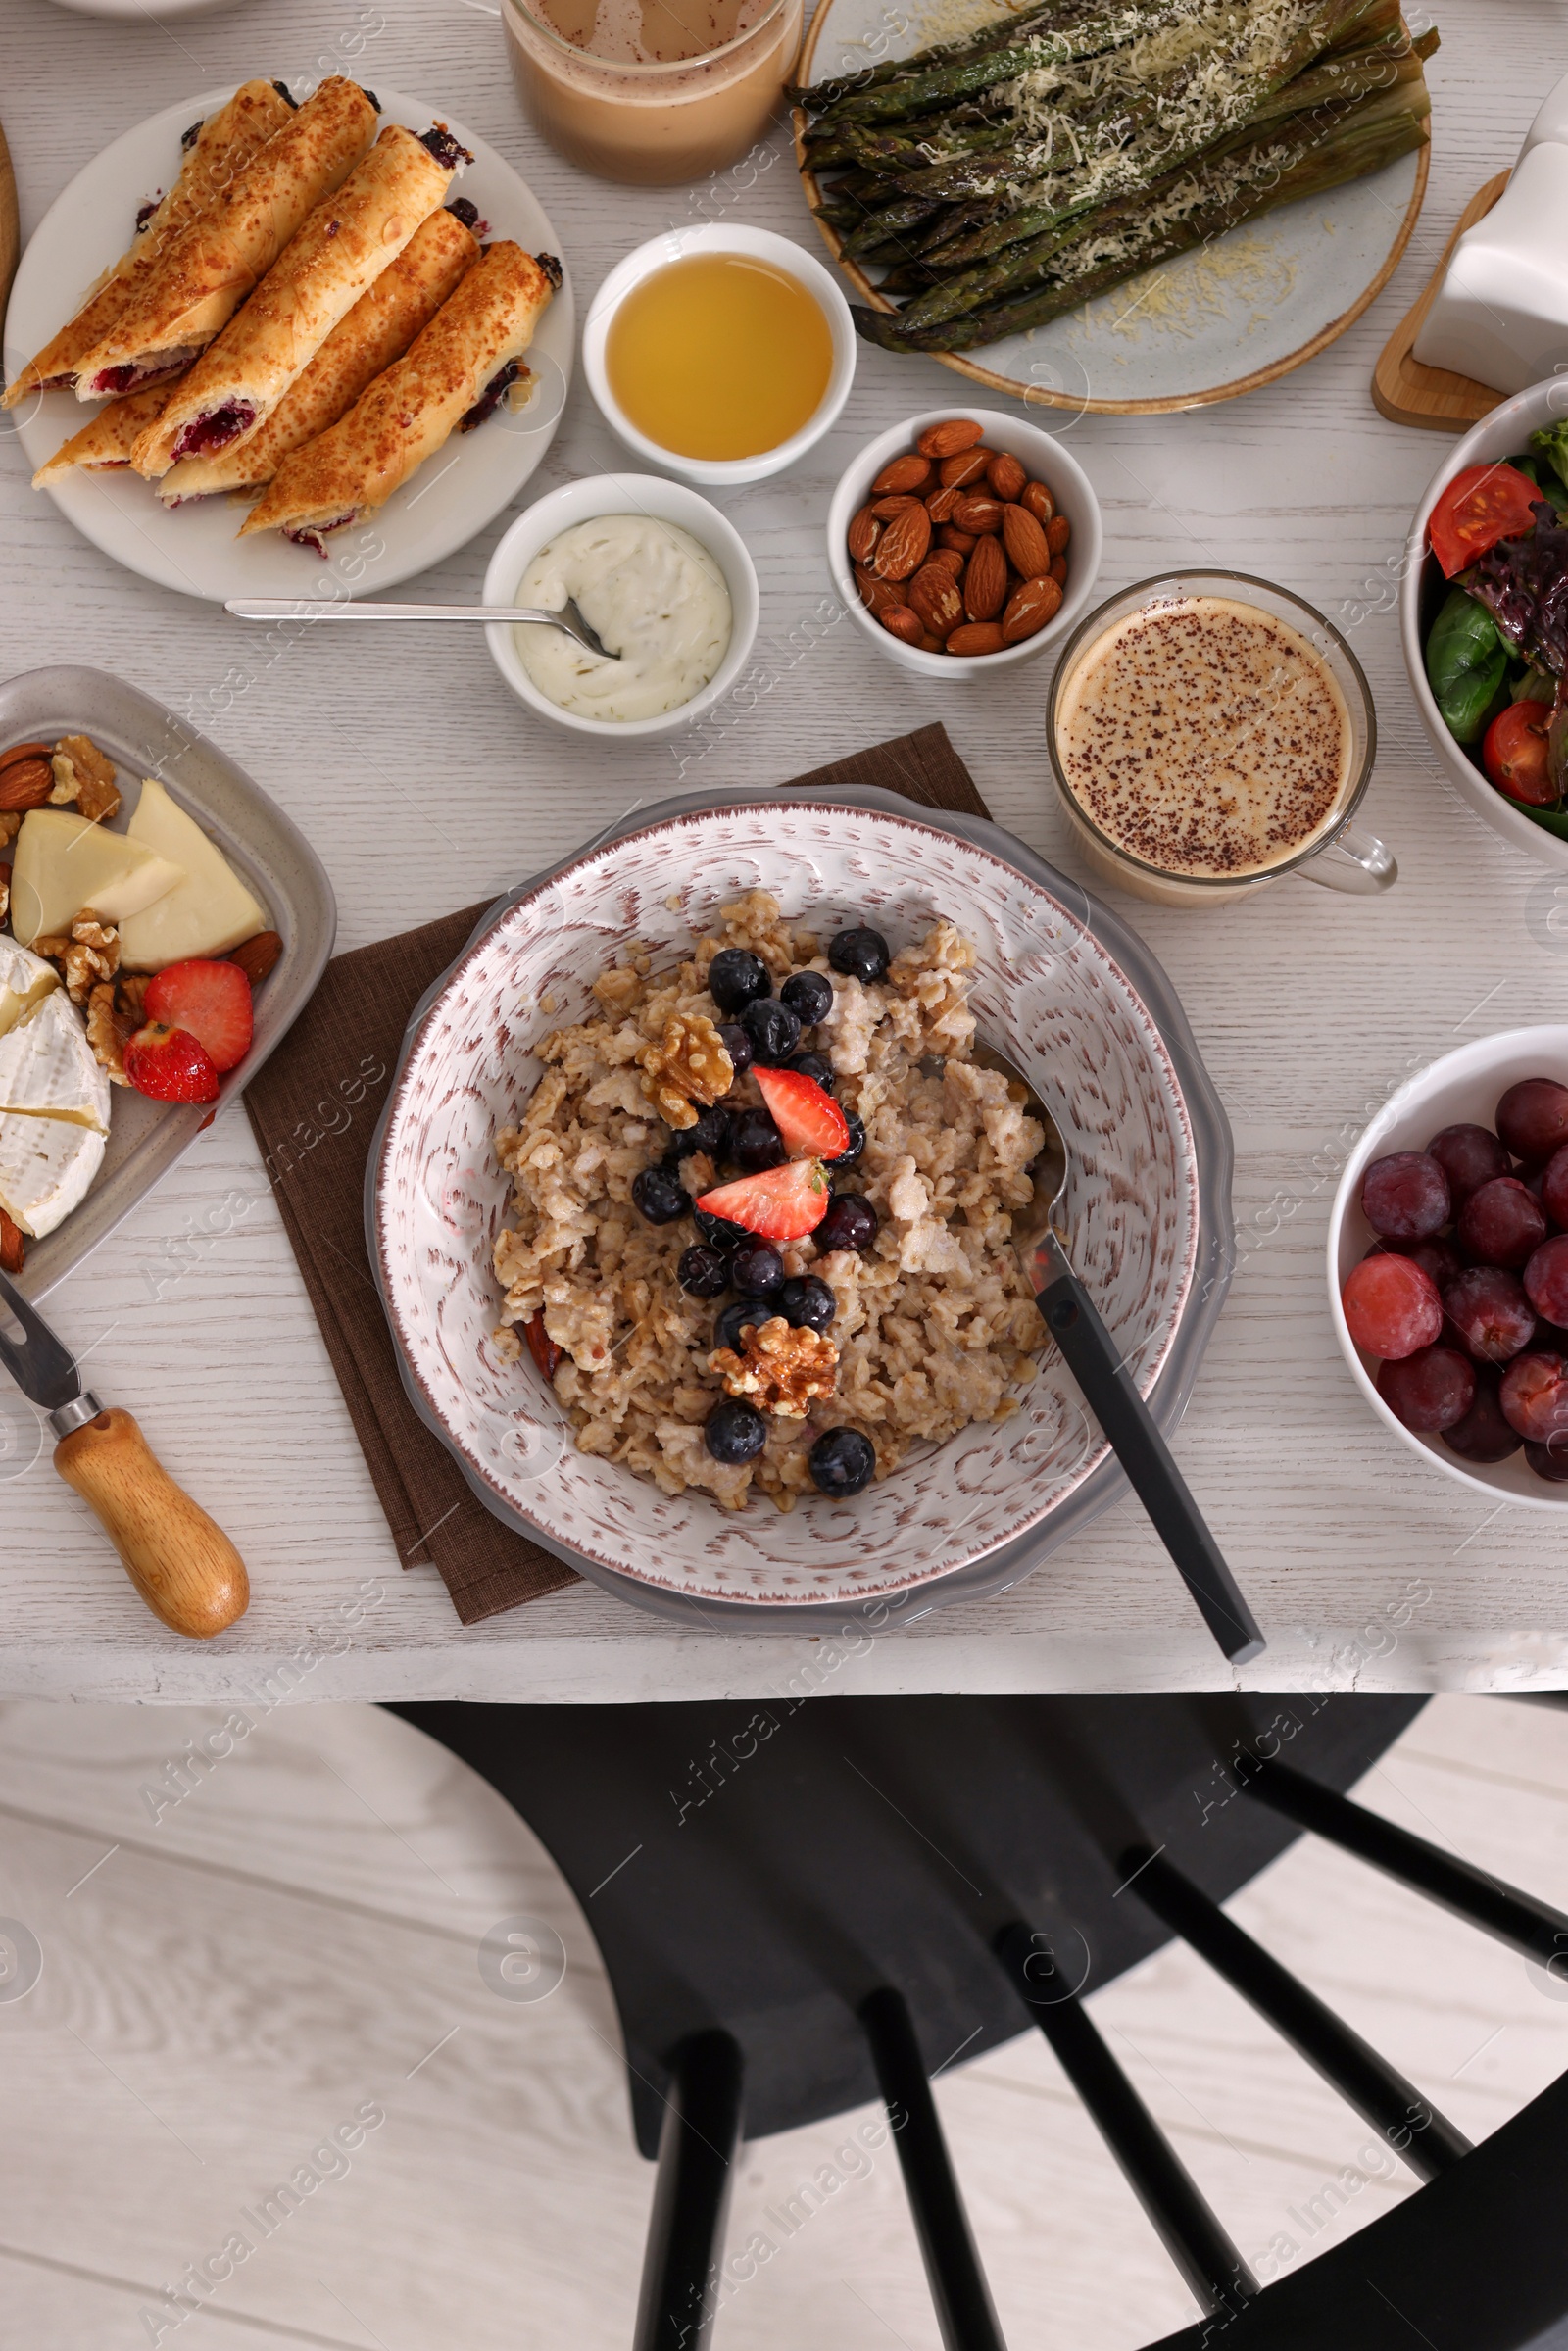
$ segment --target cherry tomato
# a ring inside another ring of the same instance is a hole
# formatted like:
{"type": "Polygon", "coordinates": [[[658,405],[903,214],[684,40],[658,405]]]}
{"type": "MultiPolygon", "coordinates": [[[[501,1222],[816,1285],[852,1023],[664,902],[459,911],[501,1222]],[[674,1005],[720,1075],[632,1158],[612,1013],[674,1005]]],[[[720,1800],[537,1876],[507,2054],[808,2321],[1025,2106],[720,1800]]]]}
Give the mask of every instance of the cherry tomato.
{"type": "Polygon", "coordinates": [[[1463,468],[1447,485],[1429,518],[1428,541],[1446,577],[1451,578],[1500,540],[1525,533],[1534,526],[1533,506],[1542,502],[1543,492],[1527,476],[1504,463],[1463,468]]]}
{"type": "Polygon", "coordinates": [[[1541,702],[1521,701],[1507,706],[1488,727],[1481,752],[1487,775],[1502,794],[1526,805],[1540,808],[1556,807],[1560,794],[1548,775],[1547,732],[1552,707],[1541,702]]]}

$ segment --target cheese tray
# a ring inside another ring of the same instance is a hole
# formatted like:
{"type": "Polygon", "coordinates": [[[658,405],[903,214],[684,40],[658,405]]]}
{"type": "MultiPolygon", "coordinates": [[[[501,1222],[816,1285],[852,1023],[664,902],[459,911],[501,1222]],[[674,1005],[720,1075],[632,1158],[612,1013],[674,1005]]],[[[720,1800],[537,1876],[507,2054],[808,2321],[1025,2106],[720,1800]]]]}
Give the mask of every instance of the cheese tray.
{"type": "MultiPolygon", "coordinates": [[[[78,1136],[108,1096],[107,1145],[78,1200],[48,1232],[28,1241],[17,1286],[31,1299],[46,1295],[136,1207],[228,1100],[242,1090],[281,1039],[313,991],[333,947],[336,904],[325,870],[301,832],[260,787],[213,742],[153,698],[99,669],[73,664],[32,670],[0,683],[0,746],[83,736],[114,764],[121,807],[88,832],[75,817],[75,836],[101,864],[145,860],[182,842],[188,862],[210,864],[214,886],[253,902],[279,942],[275,961],[254,991],[253,1029],[242,1058],[223,1072],[211,1102],[155,1100],[126,1084],[103,1085],[93,1101],[50,1097],[44,1116],[0,1110],[0,1128],[50,1135],[57,1125],[78,1136]]],[[[60,986],[24,1008],[0,996],[0,1090],[18,1055],[16,1040],[47,1018],[64,1086],[77,1067],[92,1070],[81,1050],[82,1027],[60,986]]],[[[0,941],[24,985],[36,957],[24,956],[8,930],[0,941]]],[[[133,921],[150,931],[157,906],[157,899],[120,926],[128,939],[133,921]]],[[[16,855],[13,919],[24,896],[22,852],[16,855]]],[[[153,938],[141,960],[144,970],[160,960],[153,938]]],[[[205,952],[175,944],[174,955],[205,952]]]]}

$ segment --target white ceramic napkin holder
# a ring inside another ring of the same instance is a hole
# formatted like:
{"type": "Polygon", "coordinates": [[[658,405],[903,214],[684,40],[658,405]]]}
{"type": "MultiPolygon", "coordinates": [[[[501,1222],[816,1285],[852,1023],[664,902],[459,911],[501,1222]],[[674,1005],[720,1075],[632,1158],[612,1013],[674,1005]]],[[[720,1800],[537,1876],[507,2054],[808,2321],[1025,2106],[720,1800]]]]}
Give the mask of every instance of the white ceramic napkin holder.
{"type": "Polygon", "coordinates": [[[1493,209],[1458,239],[1442,285],[1412,347],[1415,361],[1463,375],[1506,393],[1518,392],[1568,366],[1568,75],[1548,95],[1531,125],[1505,190],[1493,209]]]}

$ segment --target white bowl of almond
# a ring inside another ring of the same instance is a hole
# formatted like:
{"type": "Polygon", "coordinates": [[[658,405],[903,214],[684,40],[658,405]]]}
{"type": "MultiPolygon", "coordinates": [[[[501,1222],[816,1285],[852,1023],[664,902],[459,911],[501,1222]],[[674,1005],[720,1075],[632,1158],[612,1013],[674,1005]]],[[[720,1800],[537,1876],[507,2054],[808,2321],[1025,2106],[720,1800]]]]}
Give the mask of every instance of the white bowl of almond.
{"type": "Polygon", "coordinates": [[[836,586],[856,621],[885,655],[917,676],[974,678],[1034,658],[1068,632],[1092,598],[1102,557],[1102,529],[1098,500],[1085,472],[1060,443],[1024,419],[998,412],[940,410],[896,425],[867,445],[843,473],[830,506],[827,527],[829,561],[836,586]]]}

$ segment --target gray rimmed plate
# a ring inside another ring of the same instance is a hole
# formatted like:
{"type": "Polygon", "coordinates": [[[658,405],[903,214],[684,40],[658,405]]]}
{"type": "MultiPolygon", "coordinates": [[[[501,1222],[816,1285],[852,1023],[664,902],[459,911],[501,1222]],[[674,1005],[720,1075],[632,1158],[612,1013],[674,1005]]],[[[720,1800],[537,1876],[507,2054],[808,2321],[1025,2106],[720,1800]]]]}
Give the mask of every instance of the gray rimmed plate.
{"type": "MultiPolygon", "coordinates": [[[[222,1078],[218,1107],[243,1090],[287,1031],[315,988],[334,944],[336,902],[324,868],[299,829],[255,782],[216,745],[153,698],[104,671],[84,665],[59,665],[24,673],[0,684],[0,745],[84,732],[116,761],[123,805],[108,829],[124,831],[143,776],[154,775],[220,849],[265,907],[283,944],[278,963],[256,994],[254,1042],[244,1061],[222,1078]]],[[[78,1264],[140,1201],[188,1148],[215,1113],[200,1106],[161,1104],[118,1085],[113,1091],[110,1137],[103,1168],[81,1204],[50,1235],[28,1244],[20,1287],[31,1298],[41,1298],[78,1264]]]]}

